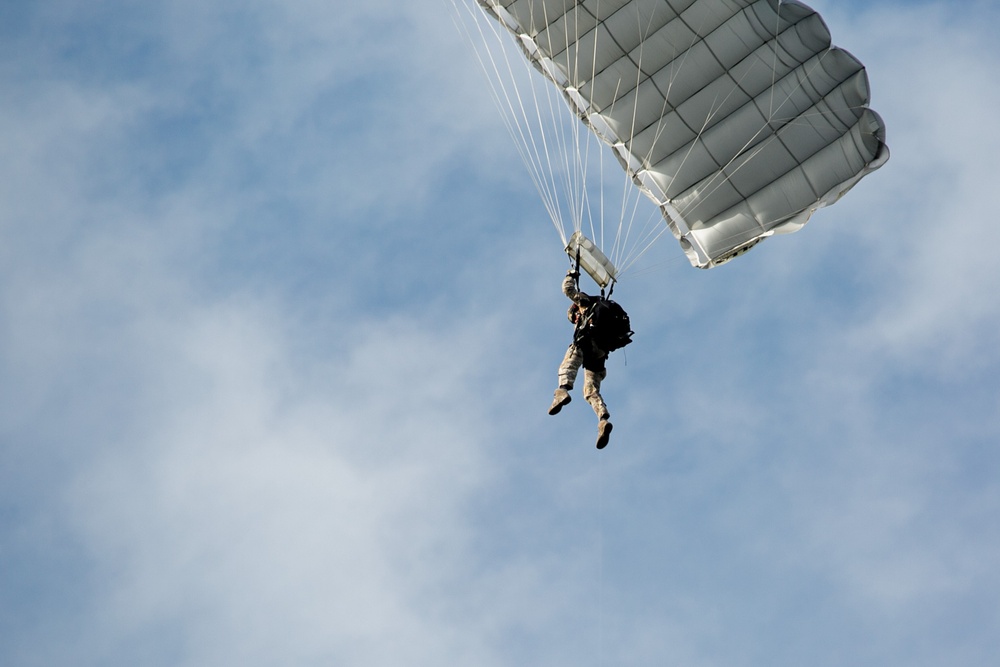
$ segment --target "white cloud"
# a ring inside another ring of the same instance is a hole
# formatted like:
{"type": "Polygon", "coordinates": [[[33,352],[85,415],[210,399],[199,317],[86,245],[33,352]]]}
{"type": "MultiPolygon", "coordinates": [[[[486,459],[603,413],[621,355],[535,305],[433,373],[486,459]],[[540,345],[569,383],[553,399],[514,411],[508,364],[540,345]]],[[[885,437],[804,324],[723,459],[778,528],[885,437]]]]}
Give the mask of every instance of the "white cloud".
{"type": "Polygon", "coordinates": [[[885,6],[846,20],[854,44],[876,67],[870,67],[875,106],[887,119],[893,159],[866,183],[861,196],[843,204],[866,222],[857,239],[861,251],[872,256],[878,266],[866,278],[873,289],[879,281],[887,289],[871,291],[878,318],[863,330],[862,337],[877,340],[878,353],[945,366],[975,367],[996,348],[995,322],[1000,318],[997,300],[988,287],[1000,279],[992,254],[1000,238],[992,218],[992,167],[1000,142],[989,130],[1000,95],[984,82],[992,79],[1000,54],[989,34],[994,7],[956,14],[942,5],[930,3],[898,13],[885,6]]]}
{"type": "Polygon", "coordinates": [[[332,394],[287,383],[288,363],[269,363],[275,351],[265,319],[214,310],[164,336],[175,343],[164,350],[170,367],[181,371],[162,388],[166,399],[159,416],[168,420],[143,419],[156,430],[114,447],[109,456],[83,469],[68,500],[79,518],[82,534],[104,571],[110,599],[94,602],[143,639],[173,618],[198,618],[198,629],[186,629],[192,664],[236,657],[250,664],[273,664],[285,658],[308,661],[330,656],[352,662],[367,655],[374,664],[391,664],[408,655],[423,663],[421,644],[442,642],[412,599],[426,589],[448,582],[451,567],[466,547],[460,530],[464,500],[474,486],[484,483],[482,421],[457,418],[447,408],[462,403],[460,383],[437,383],[444,353],[451,369],[469,367],[471,359],[460,360],[461,339],[444,340],[415,326],[406,335],[426,342],[424,355],[403,354],[395,337],[371,342],[345,367],[329,369],[348,380],[332,394]],[[399,646],[381,646],[386,636],[398,636],[399,646]],[[413,391],[428,384],[431,392],[413,391]]]}

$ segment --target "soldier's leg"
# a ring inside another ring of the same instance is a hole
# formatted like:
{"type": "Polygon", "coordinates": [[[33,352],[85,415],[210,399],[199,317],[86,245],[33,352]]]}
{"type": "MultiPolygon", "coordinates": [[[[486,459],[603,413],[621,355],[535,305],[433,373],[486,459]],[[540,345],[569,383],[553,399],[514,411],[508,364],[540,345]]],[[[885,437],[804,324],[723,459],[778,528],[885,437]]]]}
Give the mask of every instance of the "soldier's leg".
{"type": "Polygon", "coordinates": [[[573,388],[579,369],[582,365],[583,357],[581,352],[575,344],[571,344],[567,350],[563,360],[558,369],[558,379],[559,387],[569,390],[573,388]]]}
{"type": "Polygon", "coordinates": [[[548,412],[551,416],[557,414],[563,406],[572,401],[569,391],[573,388],[578,371],[582,363],[582,354],[575,344],[570,344],[558,371],[558,386],[554,393],[554,398],[548,412]]]}
{"type": "Polygon", "coordinates": [[[606,376],[606,370],[602,363],[600,368],[596,370],[585,369],[584,396],[594,410],[599,419],[596,447],[601,450],[607,446],[613,426],[609,420],[610,415],[600,391],[601,383],[606,376]]]}
{"type": "Polygon", "coordinates": [[[585,369],[585,373],[583,393],[585,398],[592,407],[599,419],[604,420],[608,419],[610,415],[605,402],[600,393],[601,384],[606,375],[606,369],[603,367],[597,370],[585,369]]]}

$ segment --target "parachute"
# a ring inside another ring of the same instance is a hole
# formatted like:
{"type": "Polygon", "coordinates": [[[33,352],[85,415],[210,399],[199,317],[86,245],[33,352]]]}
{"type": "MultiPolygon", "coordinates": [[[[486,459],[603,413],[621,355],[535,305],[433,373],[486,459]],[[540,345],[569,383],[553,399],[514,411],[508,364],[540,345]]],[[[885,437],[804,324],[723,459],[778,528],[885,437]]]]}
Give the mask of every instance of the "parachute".
{"type": "Polygon", "coordinates": [[[883,120],[869,107],[870,93],[865,67],[845,50],[832,46],[830,32],[818,13],[796,0],[473,0],[452,0],[494,85],[494,93],[571,258],[580,252],[584,269],[603,287],[613,281],[668,229],[694,267],[710,269],[737,257],[769,236],[799,230],[817,209],[834,203],[866,175],[882,166],[889,157],[883,120]],[[639,203],[625,190],[617,223],[603,212],[613,198],[607,191],[608,177],[602,161],[591,167],[597,152],[613,156],[623,169],[628,189],[650,198],[657,208],[643,227],[639,203]],[[529,63],[530,77],[518,72],[518,64],[529,63]],[[596,139],[604,150],[592,150],[590,140],[596,139]]]}

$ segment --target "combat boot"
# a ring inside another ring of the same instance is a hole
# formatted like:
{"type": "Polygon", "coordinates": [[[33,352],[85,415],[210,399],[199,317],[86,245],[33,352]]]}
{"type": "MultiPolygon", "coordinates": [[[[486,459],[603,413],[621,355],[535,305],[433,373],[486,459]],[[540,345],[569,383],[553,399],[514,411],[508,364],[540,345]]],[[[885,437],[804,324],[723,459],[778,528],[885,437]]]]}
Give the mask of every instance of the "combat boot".
{"type": "Polygon", "coordinates": [[[606,447],[609,441],[611,432],[613,428],[612,424],[606,417],[599,422],[598,432],[598,436],[596,444],[597,449],[602,449],[606,447]]]}
{"type": "Polygon", "coordinates": [[[555,415],[559,413],[563,406],[571,402],[572,398],[567,388],[563,387],[558,387],[554,393],[554,399],[548,411],[548,415],[555,415]]]}

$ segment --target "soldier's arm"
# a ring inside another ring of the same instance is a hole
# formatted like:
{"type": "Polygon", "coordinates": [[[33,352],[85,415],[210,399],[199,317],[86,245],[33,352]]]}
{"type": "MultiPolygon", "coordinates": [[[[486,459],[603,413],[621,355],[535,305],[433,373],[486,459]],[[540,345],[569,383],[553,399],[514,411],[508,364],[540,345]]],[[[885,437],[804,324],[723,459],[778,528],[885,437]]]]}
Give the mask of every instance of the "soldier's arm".
{"type": "Polygon", "coordinates": [[[578,274],[571,270],[567,274],[562,284],[562,290],[565,295],[576,303],[580,303],[589,297],[577,288],[577,282],[578,274]]]}

